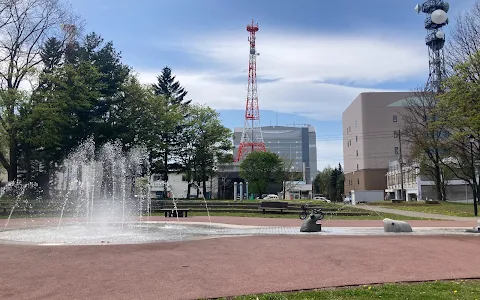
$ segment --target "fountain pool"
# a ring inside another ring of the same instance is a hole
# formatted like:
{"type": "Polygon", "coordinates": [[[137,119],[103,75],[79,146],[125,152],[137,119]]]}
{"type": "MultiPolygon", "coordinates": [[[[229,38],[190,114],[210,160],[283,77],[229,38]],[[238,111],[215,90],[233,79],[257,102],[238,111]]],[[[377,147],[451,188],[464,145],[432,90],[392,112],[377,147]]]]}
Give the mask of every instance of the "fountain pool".
{"type": "Polygon", "coordinates": [[[408,233],[385,233],[382,227],[323,227],[322,232],[312,233],[300,233],[298,227],[264,226],[247,226],[212,223],[188,222],[168,222],[144,221],[140,222],[112,223],[66,224],[59,226],[41,226],[21,228],[3,229],[0,233],[0,243],[12,244],[55,245],[96,245],[119,244],[133,244],[182,241],[210,238],[241,236],[293,235],[329,236],[334,235],[341,236],[375,236],[398,235],[473,235],[465,232],[465,228],[434,228],[424,227],[414,228],[414,232],[408,233]]]}

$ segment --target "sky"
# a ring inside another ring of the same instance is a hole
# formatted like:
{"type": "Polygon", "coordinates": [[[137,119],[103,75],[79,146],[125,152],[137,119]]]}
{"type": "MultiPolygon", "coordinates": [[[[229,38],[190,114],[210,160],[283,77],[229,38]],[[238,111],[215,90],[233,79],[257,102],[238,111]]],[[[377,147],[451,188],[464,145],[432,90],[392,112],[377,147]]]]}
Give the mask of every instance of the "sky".
{"type": "MultiPolygon", "coordinates": [[[[318,170],[328,165],[335,166],[343,162],[341,114],[361,92],[382,91],[409,91],[423,84],[428,76],[428,55],[424,40],[426,32],[423,26],[425,16],[416,14],[414,8],[419,0],[338,0],[332,1],[292,0],[143,0],[136,2],[124,0],[70,0],[73,10],[82,17],[85,23],[84,33],[95,31],[109,41],[113,41],[115,48],[122,53],[123,61],[134,68],[143,83],[153,83],[163,67],[168,66],[188,92],[188,98],[198,103],[206,104],[219,111],[223,124],[228,128],[242,127],[247,88],[249,49],[247,26],[254,19],[259,25],[256,42],[259,55],[257,59],[258,92],[261,120],[261,125],[277,125],[310,124],[315,126],[317,134],[318,170]]],[[[448,40],[448,28],[454,26],[455,15],[470,8],[474,0],[450,0],[450,23],[446,30],[448,40]]]]}

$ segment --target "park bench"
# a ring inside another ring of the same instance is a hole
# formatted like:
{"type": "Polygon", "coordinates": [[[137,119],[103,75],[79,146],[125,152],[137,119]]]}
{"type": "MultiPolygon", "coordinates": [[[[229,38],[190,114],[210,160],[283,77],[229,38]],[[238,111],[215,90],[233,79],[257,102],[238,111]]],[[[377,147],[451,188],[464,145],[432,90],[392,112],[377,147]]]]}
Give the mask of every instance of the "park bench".
{"type": "Polygon", "coordinates": [[[177,217],[177,211],[178,213],[178,217],[187,217],[188,215],[188,211],[191,209],[178,208],[177,210],[169,208],[170,209],[161,209],[161,211],[163,211],[165,215],[165,217],[177,217]]]}
{"type": "Polygon", "coordinates": [[[403,203],[407,200],[399,199],[392,199],[391,202],[394,203],[403,203]]]}
{"type": "Polygon", "coordinates": [[[267,210],[271,211],[280,210],[280,212],[283,212],[283,210],[287,210],[288,208],[288,202],[272,201],[262,201],[259,207],[260,210],[263,210],[264,215],[267,210]]]}

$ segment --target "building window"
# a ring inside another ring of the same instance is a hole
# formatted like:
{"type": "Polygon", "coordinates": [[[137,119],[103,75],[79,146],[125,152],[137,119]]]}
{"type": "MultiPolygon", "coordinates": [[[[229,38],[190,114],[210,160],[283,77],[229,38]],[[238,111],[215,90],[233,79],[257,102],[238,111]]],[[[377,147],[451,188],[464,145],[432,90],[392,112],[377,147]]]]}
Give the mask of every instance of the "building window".
{"type": "Polygon", "coordinates": [[[356,156],[358,156],[358,150],[356,150],[356,156]]]}
{"type": "Polygon", "coordinates": [[[357,178],[357,184],[360,184],[359,178],[357,178]]]}
{"type": "Polygon", "coordinates": [[[357,166],[357,172],[359,169],[359,164],[355,165],[357,166]]]}
{"type": "Polygon", "coordinates": [[[398,138],[398,131],[395,130],[394,133],[394,138],[398,138]]]}
{"type": "Polygon", "coordinates": [[[393,115],[393,122],[397,122],[397,115],[393,115]]]}
{"type": "Polygon", "coordinates": [[[356,142],[358,142],[358,136],[356,136],[356,142]]]}
{"type": "Polygon", "coordinates": [[[395,154],[399,154],[399,147],[394,147],[394,150],[395,154]]]}
{"type": "Polygon", "coordinates": [[[355,127],[357,127],[358,126],[357,121],[356,119],[355,121],[355,127]]]}

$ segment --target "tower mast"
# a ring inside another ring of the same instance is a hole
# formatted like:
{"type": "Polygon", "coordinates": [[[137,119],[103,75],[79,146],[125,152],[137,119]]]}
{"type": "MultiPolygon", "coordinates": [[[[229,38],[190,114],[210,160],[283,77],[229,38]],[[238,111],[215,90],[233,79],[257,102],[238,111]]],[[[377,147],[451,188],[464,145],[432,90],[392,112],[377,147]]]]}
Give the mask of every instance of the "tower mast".
{"type": "Polygon", "coordinates": [[[77,32],[77,28],[75,25],[71,24],[62,24],[62,28],[66,35],[66,39],[65,39],[67,47],[72,47],[75,41],[75,36],[77,32]]]}
{"type": "Polygon", "coordinates": [[[258,101],[256,67],[256,57],[260,54],[256,52],[256,33],[259,29],[258,25],[252,20],[251,24],[247,25],[246,29],[250,34],[248,39],[250,47],[249,52],[248,83],[248,89],[247,93],[245,117],[244,126],[239,147],[235,161],[240,162],[247,153],[250,152],[259,151],[266,152],[266,149],[260,125],[260,115],[258,101]]]}
{"type": "Polygon", "coordinates": [[[425,39],[425,42],[428,47],[429,59],[429,76],[427,86],[430,91],[436,93],[442,93],[442,83],[446,77],[445,63],[444,54],[445,34],[441,29],[449,23],[447,14],[449,10],[450,6],[448,2],[443,0],[425,0],[422,4],[418,4],[415,8],[417,13],[423,12],[426,16],[424,24],[427,31],[427,35],[425,39]]]}

